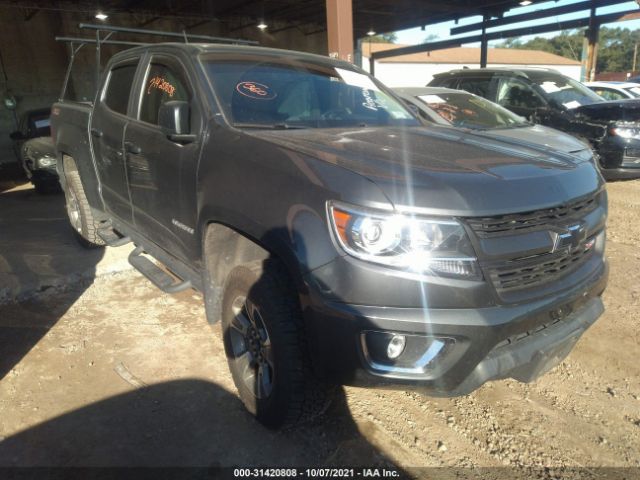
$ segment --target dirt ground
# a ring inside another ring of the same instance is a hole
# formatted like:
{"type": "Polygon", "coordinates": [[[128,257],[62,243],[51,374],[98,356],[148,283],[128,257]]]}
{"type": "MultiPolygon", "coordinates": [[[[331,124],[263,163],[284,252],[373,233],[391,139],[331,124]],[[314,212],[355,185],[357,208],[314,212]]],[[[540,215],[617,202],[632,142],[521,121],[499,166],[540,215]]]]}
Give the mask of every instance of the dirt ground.
{"type": "MultiPolygon", "coordinates": [[[[246,414],[238,400],[226,365],[219,327],[211,329],[205,321],[201,298],[191,291],[172,296],[161,293],[135,271],[106,272],[92,281],[80,278],[72,288],[46,290],[31,298],[0,306],[0,465],[113,466],[184,466],[383,465],[394,464],[419,477],[432,478],[453,470],[416,470],[412,467],[455,467],[457,472],[481,472],[515,478],[505,466],[521,467],[532,477],[558,478],[574,471],[579,479],[599,475],[604,467],[621,468],[619,479],[640,477],[640,308],[640,181],[615,182],[608,186],[610,207],[607,254],[611,264],[611,278],[605,295],[606,313],[583,337],[567,360],[535,383],[526,385],[510,380],[491,382],[469,396],[453,399],[430,399],[417,393],[343,388],[327,415],[312,424],[284,432],[268,432],[246,414]]],[[[0,221],[0,244],[11,234],[0,221]]],[[[6,213],[4,195],[0,195],[0,217],[6,213]]]]}

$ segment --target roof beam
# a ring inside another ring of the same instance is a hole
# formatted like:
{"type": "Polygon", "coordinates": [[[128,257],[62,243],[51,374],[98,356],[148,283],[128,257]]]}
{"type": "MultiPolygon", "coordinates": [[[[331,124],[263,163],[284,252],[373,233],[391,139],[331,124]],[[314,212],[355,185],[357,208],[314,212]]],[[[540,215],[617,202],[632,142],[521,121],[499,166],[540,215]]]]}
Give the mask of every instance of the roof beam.
{"type": "MultiPolygon", "coordinates": [[[[433,42],[377,52],[371,53],[371,58],[375,60],[423,52],[456,47],[464,44],[480,42],[482,39],[482,34],[437,42],[433,42]]],[[[515,29],[488,33],[486,35],[487,41],[497,40],[528,35],[552,32],[563,30],[581,28],[589,26],[590,18],[580,19],[515,29]]],[[[638,9],[634,9],[611,14],[596,16],[594,21],[598,24],[612,23],[621,20],[629,15],[638,13],[638,9]]]]}
{"type": "Polygon", "coordinates": [[[465,43],[473,43],[481,41],[483,35],[474,35],[476,36],[434,42],[387,50],[371,53],[371,58],[376,60],[417,53],[458,47],[465,43]]]}
{"type": "MultiPolygon", "coordinates": [[[[582,11],[591,9],[594,4],[596,8],[626,3],[629,0],[599,0],[595,1],[589,0],[563,6],[539,10],[522,14],[514,15],[486,21],[484,24],[485,28],[490,28],[522,22],[582,11]]],[[[479,30],[483,28],[483,22],[477,22],[477,23],[451,28],[450,34],[455,35],[479,30]]]]}

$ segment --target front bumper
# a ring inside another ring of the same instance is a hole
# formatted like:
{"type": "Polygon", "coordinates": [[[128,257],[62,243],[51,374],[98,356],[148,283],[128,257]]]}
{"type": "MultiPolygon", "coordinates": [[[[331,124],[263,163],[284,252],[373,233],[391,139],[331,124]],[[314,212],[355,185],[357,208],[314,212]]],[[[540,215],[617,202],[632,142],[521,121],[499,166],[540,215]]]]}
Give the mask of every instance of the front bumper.
{"type": "Polygon", "coordinates": [[[418,389],[433,396],[454,396],[467,394],[489,380],[510,377],[526,382],[533,380],[560,362],[571,350],[582,334],[597,320],[604,310],[600,296],[605,289],[608,277],[608,266],[604,262],[599,269],[574,288],[556,295],[526,303],[478,308],[446,309],[375,307],[324,301],[312,293],[311,300],[304,309],[314,366],[321,375],[347,385],[418,389]],[[362,341],[362,333],[368,331],[385,332],[451,339],[455,341],[433,359],[425,373],[415,375],[387,369],[382,370],[370,361],[362,341]]]}
{"type": "Polygon", "coordinates": [[[53,182],[58,179],[58,175],[55,164],[50,166],[44,167],[37,167],[35,163],[32,159],[27,159],[21,163],[28,179],[34,182],[39,182],[37,181],[46,182],[50,181],[53,182]]]}
{"type": "Polygon", "coordinates": [[[627,167],[623,166],[616,168],[601,168],[601,172],[603,176],[607,180],[616,180],[635,179],[640,178],[640,164],[636,167],[627,167]]]}
{"type": "Polygon", "coordinates": [[[634,139],[624,139],[620,137],[608,137],[599,148],[600,157],[601,172],[604,178],[608,180],[629,179],[640,178],[640,140],[634,139]]]}

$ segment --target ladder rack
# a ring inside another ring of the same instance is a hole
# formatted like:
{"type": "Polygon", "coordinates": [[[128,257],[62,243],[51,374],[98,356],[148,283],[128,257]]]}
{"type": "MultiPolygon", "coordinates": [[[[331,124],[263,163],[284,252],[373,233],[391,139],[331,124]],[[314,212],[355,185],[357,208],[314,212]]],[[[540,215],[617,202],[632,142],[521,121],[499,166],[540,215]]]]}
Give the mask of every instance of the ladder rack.
{"type": "Polygon", "coordinates": [[[80,49],[87,44],[96,44],[96,59],[95,86],[96,92],[99,83],[101,72],[101,45],[140,46],[148,45],[151,43],[125,40],[111,40],[112,35],[119,33],[175,38],[180,38],[185,44],[195,40],[202,43],[219,43],[241,45],[258,45],[259,42],[250,40],[185,33],[187,31],[177,32],[116,26],[80,23],[79,29],[95,30],[95,38],[84,38],[78,37],[56,36],[55,41],[70,43],[70,58],[59,100],[63,100],[67,88],[75,58],[80,49]],[[101,32],[107,33],[101,37],[101,32]]]}

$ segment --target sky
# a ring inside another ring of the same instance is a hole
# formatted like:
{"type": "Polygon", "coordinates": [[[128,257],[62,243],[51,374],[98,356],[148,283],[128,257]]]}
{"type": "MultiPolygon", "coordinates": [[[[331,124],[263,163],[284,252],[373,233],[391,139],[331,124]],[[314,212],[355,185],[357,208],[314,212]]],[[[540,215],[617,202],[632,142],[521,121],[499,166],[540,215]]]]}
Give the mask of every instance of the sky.
{"type": "MultiPolygon", "coordinates": [[[[453,21],[427,26],[423,31],[420,27],[396,32],[397,36],[396,43],[410,45],[424,43],[424,39],[430,35],[437,35],[439,39],[445,40],[477,34],[481,32],[468,32],[452,37],[449,32],[450,28],[482,21],[482,16],[474,16],[460,20],[457,26],[453,21]]],[[[488,32],[538,25],[547,24],[557,21],[562,21],[583,18],[588,15],[588,10],[580,12],[542,19],[489,29],[488,32]]],[[[583,0],[562,0],[556,1],[537,2],[529,6],[515,8],[505,13],[505,17],[558,6],[563,6],[579,2],[583,0]]],[[[619,5],[597,8],[596,15],[606,14],[635,9],[640,12],[639,4],[634,1],[628,1],[619,5]]],[[[631,20],[617,23],[607,25],[632,29],[640,29],[640,20],[631,20]]],[[[551,38],[558,33],[550,33],[519,37],[524,41],[537,36],[551,38]]],[[[503,40],[497,40],[489,43],[491,47],[503,40]]],[[[477,46],[478,44],[469,44],[465,46],[477,46]]]]}

